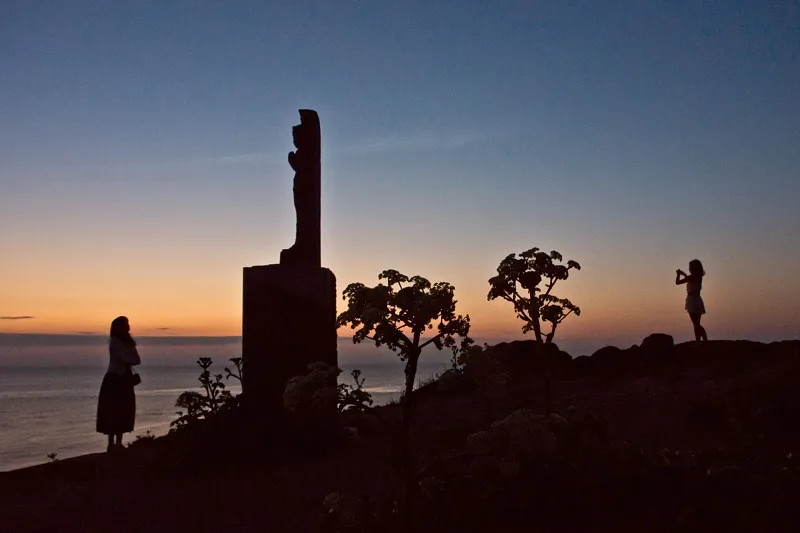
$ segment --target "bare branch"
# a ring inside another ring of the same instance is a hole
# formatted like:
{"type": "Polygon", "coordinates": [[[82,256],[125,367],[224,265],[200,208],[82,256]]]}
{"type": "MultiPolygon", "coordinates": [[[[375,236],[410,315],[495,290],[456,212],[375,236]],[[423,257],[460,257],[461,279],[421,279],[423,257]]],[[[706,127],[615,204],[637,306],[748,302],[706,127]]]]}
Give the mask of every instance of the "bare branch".
{"type": "Polygon", "coordinates": [[[556,322],[560,324],[566,317],[573,313],[573,310],[571,309],[566,313],[562,315],[562,317],[556,322]]]}
{"type": "Polygon", "coordinates": [[[551,291],[556,283],[557,279],[556,280],[554,276],[552,276],[548,279],[550,279],[550,283],[548,283],[547,292],[546,290],[545,295],[549,295],[551,291]]]}
{"type": "Polygon", "coordinates": [[[422,349],[432,343],[437,339],[445,335],[442,333],[438,334],[427,341],[420,345],[420,349],[422,349]]]}

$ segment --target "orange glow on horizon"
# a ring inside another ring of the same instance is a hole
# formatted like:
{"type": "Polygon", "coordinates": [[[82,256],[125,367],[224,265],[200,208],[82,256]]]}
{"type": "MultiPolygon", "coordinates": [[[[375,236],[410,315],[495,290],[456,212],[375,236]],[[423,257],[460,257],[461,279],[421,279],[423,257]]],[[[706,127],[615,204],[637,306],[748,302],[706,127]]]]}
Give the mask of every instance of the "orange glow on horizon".
{"type": "MultiPolygon", "coordinates": [[[[196,268],[187,260],[186,264],[133,262],[123,274],[116,272],[112,261],[97,261],[104,268],[94,271],[83,268],[83,263],[62,265],[57,276],[39,261],[28,268],[18,262],[0,266],[2,279],[16,280],[0,287],[0,316],[31,315],[34,319],[0,320],[0,332],[16,333],[106,334],[111,320],[120,314],[130,317],[133,334],[152,336],[238,336],[241,332],[241,268],[235,264],[241,258],[230,258],[227,262],[196,268]]],[[[606,265],[593,265],[556,286],[558,296],[569,298],[583,309],[581,316],[571,316],[560,326],[556,339],[603,339],[628,336],[638,338],[655,331],[687,336],[691,331],[683,306],[685,289],[674,285],[666,272],[654,280],[648,266],[640,267],[621,279],[606,265]]],[[[703,291],[709,313],[704,319],[710,334],[719,330],[744,337],[755,331],[786,331],[790,338],[797,335],[795,302],[800,300],[800,283],[786,274],[775,278],[769,286],[761,287],[758,300],[746,293],[726,290],[743,284],[736,274],[719,275],[710,279],[703,291]]],[[[510,303],[502,300],[486,301],[487,280],[493,272],[484,261],[477,265],[459,262],[463,266],[452,278],[446,275],[447,265],[413,265],[400,270],[410,274],[431,269],[430,281],[451,280],[456,287],[457,313],[470,315],[473,337],[481,339],[524,339],[510,303]]],[[[340,291],[367,269],[361,265],[351,269],[336,265],[339,312],[344,309],[340,291]]],[[[359,281],[373,285],[378,282],[375,274],[359,281]]],[[[338,333],[345,337],[353,334],[349,328],[341,328],[338,333]]]]}

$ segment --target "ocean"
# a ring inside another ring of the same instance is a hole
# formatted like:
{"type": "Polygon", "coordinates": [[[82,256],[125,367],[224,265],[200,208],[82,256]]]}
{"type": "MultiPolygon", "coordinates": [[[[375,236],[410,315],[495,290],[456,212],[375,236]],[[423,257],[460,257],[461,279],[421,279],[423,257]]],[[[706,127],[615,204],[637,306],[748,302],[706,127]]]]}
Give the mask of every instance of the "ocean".
{"type": "MultiPolygon", "coordinates": [[[[97,396],[107,362],[106,338],[98,336],[50,335],[6,335],[0,335],[0,472],[48,462],[48,454],[57,454],[58,459],[105,451],[106,437],[94,431],[97,396]]],[[[167,434],[171,420],[177,419],[175,402],[180,392],[199,389],[199,368],[195,361],[200,357],[211,357],[214,361],[212,373],[222,373],[230,358],[241,355],[240,338],[196,338],[164,337],[138,339],[143,364],[136,370],[142,375],[142,383],[136,388],[137,400],[136,430],[125,436],[125,443],[149,432],[157,436],[167,434]]],[[[403,364],[393,352],[367,344],[355,345],[348,339],[339,339],[340,382],[352,383],[349,371],[359,367],[365,380],[364,388],[372,394],[376,405],[384,404],[398,397],[403,385],[403,364]]],[[[450,352],[430,350],[421,356],[417,380],[427,379],[447,368],[450,352]]],[[[226,381],[234,395],[242,390],[235,379],[226,381]]]]}

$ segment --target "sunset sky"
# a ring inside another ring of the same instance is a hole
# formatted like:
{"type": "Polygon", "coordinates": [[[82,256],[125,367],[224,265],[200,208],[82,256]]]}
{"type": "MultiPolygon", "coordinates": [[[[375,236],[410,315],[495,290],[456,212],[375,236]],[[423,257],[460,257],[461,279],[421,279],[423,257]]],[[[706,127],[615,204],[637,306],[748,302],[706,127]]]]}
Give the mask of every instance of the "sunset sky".
{"type": "Polygon", "coordinates": [[[493,2],[477,1],[329,2],[34,2],[10,0],[0,8],[0,332],[103,333],[116,315],[127,314],[138,335],[238,335],[241,330],[242,267],[278,262],[280,250],[294,243],[293,174],[286,161],[298,107],[319,111],[323,138],[323,263],[337,274],[340,292],[350,282],[377,283],[377,272],[389,268],[455,284],[459,310],[472,316],[474,335],[484,338],[518,337],[520,328],[508,303],[486,301],[487,281],[504,255],[534,247],[558,250],[584,267],[556,291],[581,306],[583,314],[563,324],[559,337],[627,342],[661,330],[686,341],[693,333],[683,306],[685,288],[674,286],[674,272],[696,257],[705,263],[706,326],[711,338],[795,339],[800,333],[800,104],[800,10],[794,2],[493,2]]]}

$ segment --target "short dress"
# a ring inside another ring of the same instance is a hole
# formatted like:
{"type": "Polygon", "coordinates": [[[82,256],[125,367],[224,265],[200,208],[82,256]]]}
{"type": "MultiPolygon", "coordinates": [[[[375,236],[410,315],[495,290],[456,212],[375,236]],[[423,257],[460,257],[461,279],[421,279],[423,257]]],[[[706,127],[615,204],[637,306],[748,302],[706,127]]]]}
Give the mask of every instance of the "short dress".
{"type": "Polygon", "coordinates": [[[702,315],[706,313],[704,302],[700,294],[702,286],[701,282],[691,281],[687,283],[687,294],[685,306],[685,310],[690,314],[697,314],[702,315]]]}

